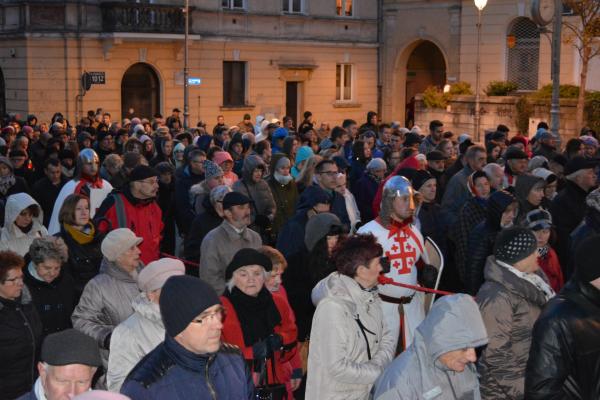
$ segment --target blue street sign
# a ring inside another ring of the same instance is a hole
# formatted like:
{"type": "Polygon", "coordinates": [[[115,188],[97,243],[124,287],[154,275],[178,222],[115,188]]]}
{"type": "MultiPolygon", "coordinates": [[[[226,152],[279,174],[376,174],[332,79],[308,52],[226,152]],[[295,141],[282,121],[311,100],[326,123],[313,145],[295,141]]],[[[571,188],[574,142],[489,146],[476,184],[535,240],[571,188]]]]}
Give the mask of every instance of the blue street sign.
{"type": "Polygon", "coordinates": [[[188,85],[200,85],[201,83],[201,78],[189,77],[188,80],[188,85]]]}

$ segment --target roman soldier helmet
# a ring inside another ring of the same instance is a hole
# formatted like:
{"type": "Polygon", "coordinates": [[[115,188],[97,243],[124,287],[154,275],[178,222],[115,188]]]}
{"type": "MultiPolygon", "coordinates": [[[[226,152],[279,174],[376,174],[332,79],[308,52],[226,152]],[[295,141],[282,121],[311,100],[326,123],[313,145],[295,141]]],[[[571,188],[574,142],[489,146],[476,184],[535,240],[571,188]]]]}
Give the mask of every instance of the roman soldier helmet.
{"type": "Polygon", "coordinates": [[[416,207],[417,200],[415,197],[416,192],[412,187],[411,182],[403,176],[394,176],[386,182],[383,188],[381,204],[379,217],[384,226],[388,226],[390,218],[393,212],[393,202],[396,197],[408,196],[411,202],[411,206],[416,207]]]}
{"type": "Polygon", "coordinates": [[[77,179],[80,179],[81,177],[83,166],[87,164],[95,165],[95,175],[99,174],[99,158],[96,152],[93,149],[87,148],[79,152],[77,159],[76,166],[76,171],[75,175],[77,179]]]}

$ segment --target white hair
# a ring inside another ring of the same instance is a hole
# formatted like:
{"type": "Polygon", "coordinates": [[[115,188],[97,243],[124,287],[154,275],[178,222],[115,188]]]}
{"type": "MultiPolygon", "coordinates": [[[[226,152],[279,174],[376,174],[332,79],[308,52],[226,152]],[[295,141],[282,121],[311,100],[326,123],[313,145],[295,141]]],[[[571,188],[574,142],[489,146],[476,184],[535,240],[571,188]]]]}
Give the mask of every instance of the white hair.
{"type": "Polygon", "coordinates": [[[483,168],[483,172],[489,177],[487,178],[492,178],[495,171],[496,173],[498,170],[502,171],[502,167],[499,164],[495,163],[487,163],[483,168]]]}
{"type": "MultiPolygon", "coordinates": [[[[235,270],[231,278],[226,282],[226,289],[231,292],[235,285],[234,281],[237,270],[235,270]]],[[[265,281],[270,277],[271,273],[263,268],[264,277],[265,281]]]]}

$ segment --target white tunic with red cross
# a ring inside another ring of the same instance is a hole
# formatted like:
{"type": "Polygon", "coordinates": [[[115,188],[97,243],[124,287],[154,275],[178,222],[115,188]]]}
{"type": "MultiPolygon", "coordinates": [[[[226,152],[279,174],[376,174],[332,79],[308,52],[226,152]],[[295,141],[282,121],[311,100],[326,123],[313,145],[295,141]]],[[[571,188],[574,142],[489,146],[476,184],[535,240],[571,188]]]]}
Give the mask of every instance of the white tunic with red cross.
{"type": "MultiPolygon", "coordinates": [[[[390,272],[384,275],[398,282],[413,285],[417,285],[417,268],[416,263],[420,260],[427,262],[427,256],[424,252],[424,240],[422,234],[414,225],[410,224],[400,228],[392,225],[389,229],[385,228],[377,219],[371,221],[360,228],[357,233],[370,233],[374,235],[383,248],[384,256],[388,257],[390,261],[390,272]]],[[[390,297],[398,298],[412,295],[414,290],[391,285],[379,285],[379,292],[390,297]]]]}

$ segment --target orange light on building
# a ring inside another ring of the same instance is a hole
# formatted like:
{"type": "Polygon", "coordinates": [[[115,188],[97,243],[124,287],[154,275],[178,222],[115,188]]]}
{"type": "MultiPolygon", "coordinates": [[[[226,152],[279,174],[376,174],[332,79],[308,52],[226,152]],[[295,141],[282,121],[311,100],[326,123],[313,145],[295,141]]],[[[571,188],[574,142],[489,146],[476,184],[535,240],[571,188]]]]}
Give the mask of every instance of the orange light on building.
{"type": "Polygon", "coordinates": [[[516,36],[514,35],[508,35],[507,38],[507,47],[510,49],[514,48],[516,45],[516,36]]]}

